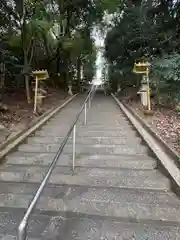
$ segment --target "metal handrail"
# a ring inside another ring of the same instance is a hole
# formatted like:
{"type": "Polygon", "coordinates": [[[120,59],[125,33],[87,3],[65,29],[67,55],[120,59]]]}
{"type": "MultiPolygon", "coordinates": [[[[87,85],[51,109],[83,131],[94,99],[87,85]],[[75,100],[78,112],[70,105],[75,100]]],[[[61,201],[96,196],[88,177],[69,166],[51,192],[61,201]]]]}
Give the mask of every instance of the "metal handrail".
{"type": "Polygon", "coordinates": [[[92,96],[91,95],[96,88],[93,84],[78,114],[77,115],[75,120],[71,126],[70,129],[67,134],[63,141],[54,158],[47,172],[31,202],[30,203],[28,208],[23,218],[18,227],[18,240],[26,240],[27,234],[27,229],[29,218],[37,203],[45,187],[58,160],[72,132],[73,132],[73,171],[75,167],[75,150],[76,130],[76,125],[80,117],[83,110],[85,110],[85,114],[84,116],[85,118],[84,123],[86,126],[87,120],[87,103],[89,100],[89,108],[91,105],[92,96]]]}

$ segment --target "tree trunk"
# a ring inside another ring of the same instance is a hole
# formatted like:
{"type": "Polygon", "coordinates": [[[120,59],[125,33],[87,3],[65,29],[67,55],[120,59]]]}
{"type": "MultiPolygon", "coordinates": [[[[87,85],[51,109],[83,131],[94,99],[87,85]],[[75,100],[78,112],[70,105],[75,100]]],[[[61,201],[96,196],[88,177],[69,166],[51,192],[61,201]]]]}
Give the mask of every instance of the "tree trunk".
{"type": "Polygon", "coordinates": [[[31,102],[31,97],[29,83],[29,79],[28,75],[25,75],[25,82],[26,90],[26,94],[27,100],[30,105],[31,102]]]}
{"type": "Polygon", "coordinates": [[[6,64],[2,63],[0,65],[0,73],[1,71],[0,78],[0,101],[2,101],[4,95],[4,91],[5,77],[5,65],[6,64]]]}
{"type": "Polygon", "coordinates": [[[27,70],[28,70],[28,61],[26,53],[24,53],[24,64],[25,76],[25,80],[26,94],[27,100],[30,105],[31,102],[31,96],[29,84],[29,78],[27,70]]]}
{"type": "Polygon", "coordinates": [[[159,80],[160,79],[156,78],[156,83],[155,90],[156,94],[155,99],[156,99],[156,103],[159,107],[160,103],[160,97],[159,86],[160,82],[159,84],[159,80]]]}
{"type": "MultiPolygon", "coordinates": [[[[66,72],[68,79],[67,79],[68,81],[68,90],[69,88],[68,93],[71,95],[73,95],[72,90],[72,75],[71,62],[70,51],[68,48],[65,55],[66,55],[67,72],[67,74],[66,72]]],[[[67,25],[65,29],[65,34],[68,38],[69,40],[71,37],[70,27],[71,11],[69,7],[68,7],[66,11],[67,15],[67,25]]]]}
{"type": "Polygon", "coordinates": [[[78,89],[80,89],[81,79],[81,61],[79,57],[78,56],[77,63],[77,83],[78,89]]]}

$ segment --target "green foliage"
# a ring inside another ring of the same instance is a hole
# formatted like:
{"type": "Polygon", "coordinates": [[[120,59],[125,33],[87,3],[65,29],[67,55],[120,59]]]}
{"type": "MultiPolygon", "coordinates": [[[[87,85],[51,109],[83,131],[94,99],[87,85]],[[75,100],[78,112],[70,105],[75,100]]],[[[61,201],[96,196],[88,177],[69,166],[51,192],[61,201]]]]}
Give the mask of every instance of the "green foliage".
{"type": "Polygon", "coordinates": [[[140,77],[132,74],[133,65],[135,60],[140,59],[151,61],[152,65],[151,71],[152,73],[152,82],[157,86],[160,92],[167,92],[174,97],[178,94],[177,85],[179,88],[180,70],[180,46],[179,42],[180,24],[180,3],[169,0],[163,1],[159,0],[156,5],[152,5],[151,1],[144,3],[137,1],[133,5],[125,4],[118,8],[114,17],[113,23],[113,27],[108,31],[105,42],[105,55],[109,63],[111,71],[109,71],[110,81],[114,81],[116,85],[120,83],[124,87],[136,85],[137,87],[140,82],[140,77]]]}
{"type": "Polygon", "coordinates": [[[176,111],[179,112],[180,112],[180,105],[177,105],[176,107],[176,111]]]}
{"type": "Polygon", "coordinates": [[[117,9],[120,5],[121,7],[122,2],[118,0],[112,0],[114,1],[110,0],[102,0],[101,5],[102,3],[102,8],[103,10],[108,12],[109,13],[114,13],[117,9]]]}
{"type": "Polygon", "coordinates": [[[152,71],[154,75],[160,79],[163,79],[165,83],[166,82],[174,82],[179,85],[180,81],[180,54],[174,53],[176,54],[167,55],[162,58],[158,58],[153,62],[152,60],[152,71]]]}
{"type": "Polygon", "coordinates": [[[158,94],[162,95],[171,101],[179,101],[180,93],[180,54],[175,53],[175,54],[166,55],[161,58],[157,58],[152,61],[151,76],[152,82],[156,87],[158,90],[158,94]]]}
{"type": "Polygon", "coordinates": [[[78,71],[78,76],[80,76],[80,69],[84,68],[84,75],[86,79],[91,80],[95,71],[95,58],[96,53],[91,35],[94,24],[101,21],[104,13],[103,6],[101,1],[81,0],[71,0],[67,1],[63,0],[53,0],[49,1],[43,0],[2,0],[0,3],[0,32],[1,36],[0,47],[0,61],[4,62],[6,66],[6,79],[8,76],[8,81],[16,82],[16,76],[21,81],[20,75],[28,72],[33,69],[43,68],[47,68],[50,74],[60,76],[67,83],[72,81],[76,81],[75,72],[78,71]],[[12,77],[9,78],[9,72],[12,77]]]}

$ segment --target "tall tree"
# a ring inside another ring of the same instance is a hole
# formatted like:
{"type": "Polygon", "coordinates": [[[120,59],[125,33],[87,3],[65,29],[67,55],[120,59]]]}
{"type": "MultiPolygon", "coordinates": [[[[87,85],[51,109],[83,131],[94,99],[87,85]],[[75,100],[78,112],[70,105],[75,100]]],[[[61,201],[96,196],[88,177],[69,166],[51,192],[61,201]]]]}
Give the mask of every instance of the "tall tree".
{"type": "Polygon", "coordinates": [[[23,65],[22,72],[25,78],[25,82],[27,98],[28,102],[31,102],[30,90],[29,85],[29,75],[32,61],[34,53],[34,49],[36,41],[40,38],[42,33],[49,31],[51,25],[48,20],[44,3],[41,1],[20,0],[8,1],[2,0],[0,4],[1,10],[7,13],[7,15],[11,24],[11,28],[9,32],[7,32],[7,37],[11,37],[9,43],[13,48],[13,46],[18,47],[22,50],[21,54],[23,61],[23,65]],[[11,36],[8,35],[11,34],[11,36]]]}
{"type": "Polygon", "coordinates": [[[145,59],[151,61],[159,60],[165,58],[167,54],[170,54],[175,52],[179,52],[179,38],[178,34],[179,28],[179,22],[177,18],[179,11],[179,3],[171,0],[160,0],[155,3],[151,1],[147,3],[143,1],[132,1],[133,4],[123,5],[123,9],[118,9],[114,17],[113,25],[107,34],[105,43],[106,47],[106,51],[105,53],[110,65],[113,70],[114,77],[121,79],[121,85],[133,85],[138,83],[138,79],[134,78],[131,73],[134,61],[138,59],[145,59]]]}

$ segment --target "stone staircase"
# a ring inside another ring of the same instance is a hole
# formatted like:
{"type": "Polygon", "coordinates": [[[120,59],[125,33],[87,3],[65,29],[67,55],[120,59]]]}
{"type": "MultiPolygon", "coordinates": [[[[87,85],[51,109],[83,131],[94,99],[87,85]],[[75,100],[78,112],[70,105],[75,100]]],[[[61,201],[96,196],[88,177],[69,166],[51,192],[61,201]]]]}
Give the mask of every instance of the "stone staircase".
{"type": "MultiPolygon", "coordinates": [[[[29,222],[28,239],[87,240],[180,240],[180,202],[178,198],[171,190],[170,181],[157,168],[157,161],[148,148],[144,144],[131,125],[110,97],[95,95],[92,107],[88,112],[88,126],[83,126],[83,114],[77,129],[76,152],[76,167],[73,173],[72,168],[72,138],[70,138],[45,189],[29,222]]],[[[84,99],[80,96],[46,124],[15,151],[7,156],[5,162],[0,169],[0,237],[7,240],[16,239],[18,226],[28,205],[44,176],[60,144],[67,133],[84,99]]]]}

